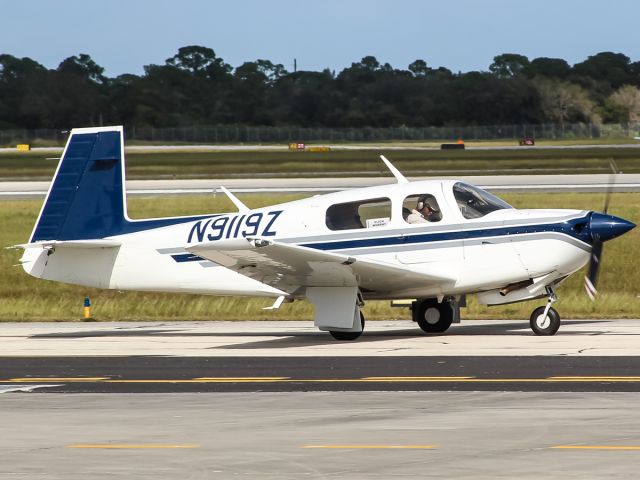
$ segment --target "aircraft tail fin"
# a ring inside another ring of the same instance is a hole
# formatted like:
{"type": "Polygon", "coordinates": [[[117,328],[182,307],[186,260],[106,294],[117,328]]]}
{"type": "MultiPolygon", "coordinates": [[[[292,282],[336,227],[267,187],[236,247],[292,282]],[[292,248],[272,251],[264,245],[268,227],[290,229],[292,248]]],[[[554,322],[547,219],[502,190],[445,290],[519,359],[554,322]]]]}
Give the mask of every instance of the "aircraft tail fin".
{"type": "Polygon", "coordinates": [[[123,130],[121,126],[109,127],[83,128],[72,130],[30,239],[30,243],[53,240],[78,240],[102,238],[118,233],[127,222],[124,183],[124,163],[123,130]]]}

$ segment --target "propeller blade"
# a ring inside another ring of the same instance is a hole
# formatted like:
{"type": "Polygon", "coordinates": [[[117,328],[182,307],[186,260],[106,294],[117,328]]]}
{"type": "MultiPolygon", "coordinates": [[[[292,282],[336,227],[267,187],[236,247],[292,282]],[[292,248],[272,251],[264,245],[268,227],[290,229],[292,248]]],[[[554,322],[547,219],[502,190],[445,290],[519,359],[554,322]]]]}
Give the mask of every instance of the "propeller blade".
{"type": "Polygon", "coordinates": [[[595,301],[598,292],[596,287],[598,278],[599,269],[602,257],[602,252],[603,242],[598,241],[593,244],[588,272],[587,276],[585,276],[584,283],[587,294],[592,301],[595,301]]]}

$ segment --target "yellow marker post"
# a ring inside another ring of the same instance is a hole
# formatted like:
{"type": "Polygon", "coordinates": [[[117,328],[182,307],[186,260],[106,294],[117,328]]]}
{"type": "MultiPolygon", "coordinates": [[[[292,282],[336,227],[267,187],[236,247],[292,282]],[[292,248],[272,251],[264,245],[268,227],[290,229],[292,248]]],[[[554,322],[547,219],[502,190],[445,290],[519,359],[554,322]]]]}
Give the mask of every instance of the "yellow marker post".
{"type": "Polygon", "coordinates": [[[91,316],[90,307],[91,307],[90,300],[88,296],[86,296],[84,300],[83,319],[87,321],[91,320],[91,316]]]}

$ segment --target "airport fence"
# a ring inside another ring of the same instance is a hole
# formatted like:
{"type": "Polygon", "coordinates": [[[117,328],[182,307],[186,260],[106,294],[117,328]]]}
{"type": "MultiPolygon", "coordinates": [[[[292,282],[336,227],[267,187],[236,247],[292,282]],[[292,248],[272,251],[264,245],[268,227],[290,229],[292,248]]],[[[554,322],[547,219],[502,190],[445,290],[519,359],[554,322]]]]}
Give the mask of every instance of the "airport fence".
{"type": "MultiPolygon", "coordinates": [[[[502,125],[449,127],[329,128],[310,128],[267,126],[262,127],[246,126],[200,126],[157,128],[153,127],[127,127],[125,134],[127,141],[140,143],[199,144],[318,142],[353,143],[379,141],[448,141],[460,139],[469,140],[516,140],[524,138],[545,139],[582,139],[631,137],[640,136],[640,124],[523,124],[519,125],[502,125]]],[[[14,146],[19,143],[26,143],[36,145],[63,145],[68,135],[68,131],[55,129],[24,130],[0,130],[0,146],[14,146]]]]}

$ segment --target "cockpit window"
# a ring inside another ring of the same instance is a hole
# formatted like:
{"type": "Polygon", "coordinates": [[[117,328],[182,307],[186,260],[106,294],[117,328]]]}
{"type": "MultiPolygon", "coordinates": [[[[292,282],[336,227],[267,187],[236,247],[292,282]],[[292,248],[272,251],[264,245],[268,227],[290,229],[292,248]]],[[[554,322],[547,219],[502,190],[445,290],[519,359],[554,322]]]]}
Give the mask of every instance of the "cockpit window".
{"type": "Polygon", "coordinates": [[[477,187],[459,182],[453,185],[453,193],[459,208],[463,216],[467,219],[481,218],[491,212],[502,209],[514,208],[499,198],[477,187]]]}
{"type": "Polygon", "coordinates": [[[326,224],[329,229],[334,230],[340,230],[370,228],[379,227],[387,225],[391,218],[391,200],[387,198],[379,198],[367,200],[336,204],[327,209],[326,218],[326,224]]]}
{"type": "Polygon", "coordinates": [[[437,222],[442,219],[442,214],[436,198],[430,194],[422,194],[420,195],[412,195],[405,198],[402,209],[403,217],[406,222],[411,224],[420,223],[437,222]]]}

